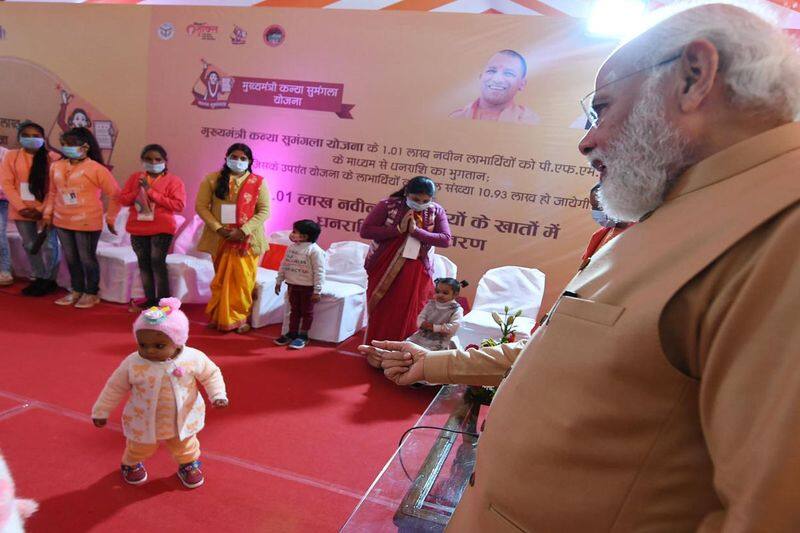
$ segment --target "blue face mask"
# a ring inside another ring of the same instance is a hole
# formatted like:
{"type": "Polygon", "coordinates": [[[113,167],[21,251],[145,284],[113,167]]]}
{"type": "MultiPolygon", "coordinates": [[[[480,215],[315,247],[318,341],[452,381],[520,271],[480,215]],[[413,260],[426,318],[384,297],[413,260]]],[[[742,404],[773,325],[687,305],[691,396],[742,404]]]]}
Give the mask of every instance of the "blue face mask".
{"type": "Polygon", "coordinates": [[[80,159],[84,157],[84,153],[80,147],[70,146],[63,146],[61,149],[62,154],[66,157],[70,159],[80,159]]]}
{"type": "Polygon", "coordinates": [[[247,170],[249,166],[249,161],[245,161],[229,158],[226,161],[227,167],[231,170],[235,172],[243,172],[247,170]]]}
{"type": "Polygon", "coordinates": [[[599,226],[608,228],[616,226],[616,221],[608,217],[603,211],[599,210],[592,210],[592,217],[599,226]]]}
{"type": "Polygon", "coordinates": [[[421,203],[416,202],[407,197],[406,200],[406,205],[411,209],[418,212],[423,211],[428,208],[431,204],[431,202],[421,203]]]}
{"type": "Polygon", "coordinates": [[[159,174],[165,171],[166,165],[167,164],[163,162],[159,163],[149,163],[145,162],[144,165],[146,172],[154,174],[159,174]]]}
{"type": "Polygon", "coordinates": [[[43,146],[45,141],[44,138],[38,137],[20,137],[19,141],[21,146],[25,149],[30,150],[38,150],[43,146]]]}

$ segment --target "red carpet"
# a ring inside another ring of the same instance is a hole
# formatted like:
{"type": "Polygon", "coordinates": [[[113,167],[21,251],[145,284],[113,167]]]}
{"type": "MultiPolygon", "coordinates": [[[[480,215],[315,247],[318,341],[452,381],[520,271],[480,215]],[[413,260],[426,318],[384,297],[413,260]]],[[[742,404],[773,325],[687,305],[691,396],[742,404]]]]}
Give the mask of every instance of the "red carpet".
{"type": "Polygon", "coordinates": [[[125,440],[119,429],[119,408],[106,429],[95,429],[89,418],[90,408],[111,372],[135,347],[130,327],[135,316],[123,306],[104,303],[90,310],[56,307],[52,298],[34,299],[17,295],[21,284],[0,291],[0,446],[14,474],[20,496],[38,499],[42,508],[26,525],[30,532],[137,531],[220,531],[251,532],[337,531],[395,449],[400,434],[414,424],[432,398],[432,392],[397,388],[351,353],[358,339],[352,339],[339,347],[314,343],[300,353],[272,345],[278,326],[261,329],[244,336],[217,333],[203,328],[202,306],[186,306],[192,325],[189,344],[207,353],[222,368],[232,405],[227,410],[208,410],[206,427],[199,435],[207,484],[193,491],[183,489],[175,475],[176,467],[164,448],[147,463],[150,480],[138,488],[123,484],[117,468],[125,440]]]}

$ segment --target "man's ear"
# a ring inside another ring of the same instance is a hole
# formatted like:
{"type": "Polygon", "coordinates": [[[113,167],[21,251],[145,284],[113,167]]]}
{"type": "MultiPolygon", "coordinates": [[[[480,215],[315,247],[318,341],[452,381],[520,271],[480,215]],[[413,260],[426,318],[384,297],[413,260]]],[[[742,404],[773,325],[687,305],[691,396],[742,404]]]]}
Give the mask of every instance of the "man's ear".
{"type": "Polygon", "coordinates": [[[714,44],[705,39],[699,39],[687,44],[680,59],[680,92],[678,96],[681,112],[691,112],[700,107],[712,89],[717,77],[719,62],[719,54],[714,44]]]}
{"type": "Polygon", "coordinates": [[[527,82],[527,78],[524,78],[520,84],[518,91],[519,92],[521,92],[526,86],[527,82]]]}

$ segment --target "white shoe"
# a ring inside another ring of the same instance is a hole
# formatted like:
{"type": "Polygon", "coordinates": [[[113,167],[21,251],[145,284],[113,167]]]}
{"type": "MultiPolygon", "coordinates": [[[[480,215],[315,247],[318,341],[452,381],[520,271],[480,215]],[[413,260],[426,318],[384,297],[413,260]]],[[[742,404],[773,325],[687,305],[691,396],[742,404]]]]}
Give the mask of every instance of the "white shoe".
{"type": "Polygon", "coordinates": [[[56,305],[65,306],[69,306],[73,305],[79,301],[82,295],[78,292],[73,291],[59,299],[54,302],[56,305]]]}
{"type": "Polygon", "coordinates": [[[14,283],[14,279],[10,272],[2,271],[4,272],[0,272],[0,286],[8,286],[13,284],[14,283]]]}

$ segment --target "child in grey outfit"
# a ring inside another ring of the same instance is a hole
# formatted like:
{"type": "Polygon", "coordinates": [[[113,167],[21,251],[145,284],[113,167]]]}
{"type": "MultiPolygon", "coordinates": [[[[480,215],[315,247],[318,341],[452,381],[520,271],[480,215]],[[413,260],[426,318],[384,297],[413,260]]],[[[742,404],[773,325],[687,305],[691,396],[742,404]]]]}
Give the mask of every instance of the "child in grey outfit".
{"type": "Polygon", "coordinates": [[[440,278],[435,281],[435,297],[427,303],[418,317],[417,322],[419,329],[411,336],[407,340],[430,350],[444,350],[452,347],[451,340],[458,330],[463,314],[463,309],[456,300],[461,288],[467,286],[467,282],[449,278],[440,278]]]}

